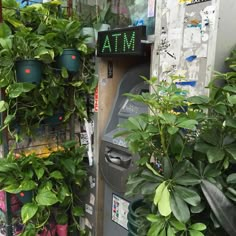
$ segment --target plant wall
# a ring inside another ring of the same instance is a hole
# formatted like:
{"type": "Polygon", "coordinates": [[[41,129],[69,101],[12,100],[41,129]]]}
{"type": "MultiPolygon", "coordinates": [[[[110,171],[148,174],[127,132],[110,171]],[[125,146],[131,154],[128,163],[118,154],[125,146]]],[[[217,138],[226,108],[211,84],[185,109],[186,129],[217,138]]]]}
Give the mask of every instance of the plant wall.
{"type": "Polygon", "coordinates": [[[62,8],[60,1],[53,1],[43,4],[35,4],[20,8],[16,1],[12,0],[10,1],[3,1],[3,13],[4,21],[0,26],[0,58],[1,62],[0,69],[0,86],[5,93],[5,95],[1,102],[0,111],[6,111],[6,116],[2,123],[2,129],[7,128],[11,135],[17,138],[23,135],[31,135],[40,124],[44,124],[48,119],[58,113],[63,112],[63,123],[69,122],[71,116],[76,114],[79,120],[89,117],[91,110],[91,106],[89,97],[93,94],[96,82],[93,58],[94,53],[94,49],[85,44],[86,36],[81,36],[82,21],[74,11],[72,16],[68,16],[66,10],[62,8]],[[76,49],[76,54],[69,55],[79,68],[78,71],[71,70],[57,61],[63,53],[63,49],[76,49]],[[17,72],[21,60],[31,61],[38,60],[38,66],[41,71],[34,74],[31,65],[27,64],[23,69],[23,72],[17,72]],[[26,79],[33,73],[33,78],[29,81],[26,79]],[[39,77],[38,81],[33,80],[39,77]]]}

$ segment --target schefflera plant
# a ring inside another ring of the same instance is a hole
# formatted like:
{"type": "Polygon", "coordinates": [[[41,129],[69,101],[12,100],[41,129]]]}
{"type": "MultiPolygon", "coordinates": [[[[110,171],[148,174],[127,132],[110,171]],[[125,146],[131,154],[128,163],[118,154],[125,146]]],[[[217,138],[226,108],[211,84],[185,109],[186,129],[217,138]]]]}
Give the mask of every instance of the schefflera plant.
{"type": "MultiPolygon", "coordinates": [[[[217,147],[218,143],[213,146],[212,141],[224,136],[225,129],[221,129],[217,135],[213,131],[214,124],[221,122],[221,126],[225,123],[224,118],[228,108],[232,110],[232,104],[221,109],[220,95],[215,93],[210,96],[201,96],[187,97],[187,92],[177,86],[176,77],[172,77],[169,82],[160,81],[156,77],[149,79],[143,78],[151,87],[152,93],[143,93],[138,95],[126,94],[130,99],[148,105],[149,113],[129,118],[121,127],[121,131],[115,136],[125,135],[130,151],[139,155],[136,171],[131,174],[128,179],[126,196],[143,196],[144,201],[152,205],[149,210],[150,214],[146,214],[146,221],[139,225],[149,224],[147,231],[143,233],[143,229],[138,229],[139,235],[158,236],[170,236],[174,235],[181,236],[224,235],[226,230],[231,236],[235,231],[233,224],[235,206],[230,202],[222,191],[226,182],[223,178],[233,158],[233,150],[225,147],[223,156],[222,151],[222,146],[217,147]],[[218,235],[214,228],[218,228],[218,235]],[[216,117],[221,116],[221,121],[216,117]],[[221,225],[225,230],[219,228],[221,225]]],[[[235,141],[235,132],[228,143],[232,145],[235,141]]],[[[232,187],[233,176],[228,177],[232,187]]],[[[226,96],[226,103],[233,100],[231,96],[228,101],[226,96]]],[[[229,136],[225,140],[229,140],[229,136]]]]}

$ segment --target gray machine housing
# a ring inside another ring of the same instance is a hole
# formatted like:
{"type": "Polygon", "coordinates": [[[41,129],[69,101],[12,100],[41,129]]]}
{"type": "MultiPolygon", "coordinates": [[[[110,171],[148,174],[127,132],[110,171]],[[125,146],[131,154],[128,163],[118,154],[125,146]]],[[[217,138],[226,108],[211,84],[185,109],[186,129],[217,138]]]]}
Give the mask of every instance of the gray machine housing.
{"type": "Polygon", "coordinates": [[[118,137],[114,138],[114,134],[116,134],[121,129],[117,126],[122,123],[130,117],[143,113],[148,113],[148,108],[144,105],[140,103],[132,101],[126,96],[124,96],[125,93],[129,93],[138,94],[149,91],[149,85],[140,77],[142,76],[149,77],[150,64],[142,64],[136,66],[132,68],[125,74],[118,87],[116,97],[114,101],[111,113],[102,140],[100,151],[100,166],[102,174],[106,183],[113,190],[119,193],[125,193],[125,186],[128,176],[131,171],[135,169],[135,160],[137,160],[137,156],[131,154],[127,148],[127,144],[124,137],[118,137]]]}

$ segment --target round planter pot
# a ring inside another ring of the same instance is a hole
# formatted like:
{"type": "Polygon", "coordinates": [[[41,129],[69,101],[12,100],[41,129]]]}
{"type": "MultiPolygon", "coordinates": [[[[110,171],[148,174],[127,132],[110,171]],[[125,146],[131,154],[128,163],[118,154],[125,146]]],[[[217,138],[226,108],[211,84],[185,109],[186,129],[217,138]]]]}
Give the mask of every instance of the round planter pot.
{"type": "Polygon", "coordinates": [[[27,82],[36,84],[40,84],[40,82],[42,78],[42,64],[40,61],[32,59],[33,60],[21,60],[16,62],[15,65],[17,81],[20,82],[27,82]]]}
{"type": "Polygon", "coordinates": [[[33,192],[31,191],[23,191],[19,193],[18,192],[17,196],[20,201],[24,204],[32,202],[33,192]]]}
{"type": "Polygon", "coordinates": [[[86,44],[91,47],[95,47],[96,43],[95,38],[95,31],[93,27],[83,27],[81,31],[81,35],[84,36],[86,36],[85,40],[85,44],[86,44]]]}
{"type": "Polygon", "coordinates": [[[61,69],[64,67],[65,68],[70,72],[75,73],[79,71],[80,61],[79,63],[80,57],[80,55],[78,50],[76,49],[64,49],[62,55],[61,54],[58,58],[57,56],[56,63],[58,68],[61,69]]]}
{"type": "Polygon", "coordinates": [[[98,32],[103,31],[105,31],[110,30],[111,26],[108,24],[100,24],[96,30],[95,28],[95,39],[97,42],[98,36],[98,32]]]}
{"type": "Polygon", "coordinates": [[[59,112],[54,115],[49,117],[47,117],[47,118],[43,120],[43,123],[47,125],[56,125],[62,123],[64,118],[64,112],[59,112]]]}
{"type": "Polygon", "coordinates": [[[132,224],[131,226],[128,222],[127,226],[128,228],[128,233],[129,231],[128,235],[131,236],[138,236],[138,234],[134,231],[136,230],[133,230],[132,224]]]}
{"type": "Polygon", "coordinates": [[[68,224],[61,225],[57,224],[56,226],[56,230],[57,236],[67,236],[68,232],[68,224]]]}
{"type": "Polygon", "coordinates": [[[143,212],[143,209],[149,209],[149,208],[145,202],[144,203],[143,199],[137,199],[139,200],[135,200],[129,204],[129,211],[127,217],[128,221],[127,228],[128,226],[128,231],[130,236],[134,236],[138,235],[138,231],[140,226],[140,220],[142,220],[144,216],[142,212],[142,216],[140,213],[139,215],[139,208],[141,208],[143,212]]]}

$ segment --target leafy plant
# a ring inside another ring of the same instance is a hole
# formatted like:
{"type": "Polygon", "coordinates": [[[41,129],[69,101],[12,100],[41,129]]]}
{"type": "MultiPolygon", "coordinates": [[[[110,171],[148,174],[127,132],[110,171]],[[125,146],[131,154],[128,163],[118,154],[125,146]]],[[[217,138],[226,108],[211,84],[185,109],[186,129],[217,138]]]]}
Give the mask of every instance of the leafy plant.
{"type": "MultiPolygon", "coordinates": [[[[70,19],[57,10],[61,2],[53,1],[52,3],[42,4],[36,4],[25,7],[20,10],[19,15],[13,16],[0,25],[0,59],[2,62],[0,66],[0,87],[6,91],[6,95],[1,102],[0,107],[1,112],[6,111],[6,117],[0,130],[7,128],[13,138],[18,139],[27,135],[31,136],[43,121],[52,116],[60,110],[65,111],[64,122],[68,122],[71,116],[76,113],[80,120],[88,117],[91,110],[87,106],[92,107],[88,97],[93,93],[96,83],[93,56],[94,49],[88,48],[84,43],[84,36],[80,36],[81,24],[78,18],[70,19]],[[39,85],[17,81],[15,73],[15,62],[21,59],[39,59],[42,63],[43,72],[42,75],[43,79],[39,85]],[[54,64],[56,59],[62,52],[65,47],[80,49],[81,63],[81,72],[71,77],[64,67],[58,74],[54,64]]],[[[12,1],[4,4],[12,5],[17,9],[17,4],[12,1]]],[[[2,12],[9,11],[8,6],[2,12]]]]}
{"type": "Polygon", "coordinates": [[[48,158],[44,159],[37,157],[34,153],[27,156],[23,154],[17,159],[12,153],[5,159],[0,159],[1,167],[0,169],[1,189],[10,193],[19,193],[30,190],[33,191],[33,197],[32,202],[24,204],[21,210],[21,215],[22,221],[25,225],[25,229],[22,235],[28,235],[29,231],[35,233],[41,229],[52,219],[56,216],[56,220],[61,222],[69,218],[73,218],[71,224],[76,226],[80,231],[80,225],[77,218],[84,214],[82,205],[77,193],[78,191],[82,191],[85,186],[87,175],[83,159],[84,159],[85,148],[83,146],[79,147],[76,147],[77,143],[74,141],[69,141],[63,144],[63,149],[51,153],[48,158]]]}
{"type": "MultiPolygon", "coordinates": [[[[127,196],[142,195],[145,201],[152,204],[147,220],[151,223],[150,228],[146,231],[146,235],[151,236],[157,235],[170,236],[175,235],[179,236],[224,235],[234,235],[236,214],[235,213],[235,152],[236,139],[235,112],[235,95],[236,87],[235,81],[236,75],[234,71],[223,73],[217,73],[209,85],[210,97],[202,96],[186,97],[187,92],[177,86],[175,80],[179,78],[172,77],[169,81],[159,81],[155,78],[148,79],[143,78],[152,88],[153,93],[143,93],[138,95],[126,94],[133,101],[144,103],[149,109],[151,114],[142,114],[138,116],[129,118],[127,122],[121,125],[121,130],[116,136],[124,135],[131,151],[141,156],[137,163],[137,170],[129,176],[127,184],[127,196]]],[[[228,58],[227,61],[233,69],[234,58],[228,58]]]]}

